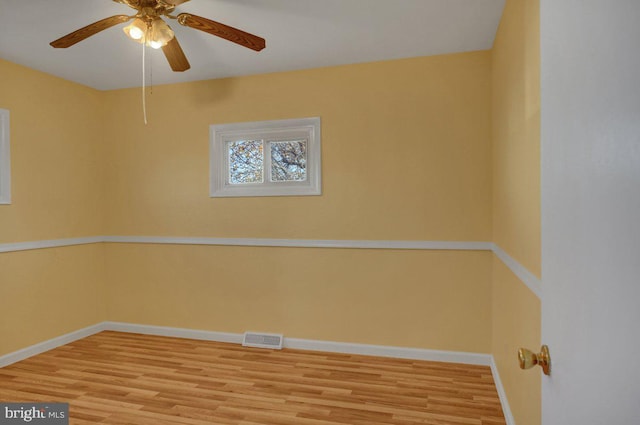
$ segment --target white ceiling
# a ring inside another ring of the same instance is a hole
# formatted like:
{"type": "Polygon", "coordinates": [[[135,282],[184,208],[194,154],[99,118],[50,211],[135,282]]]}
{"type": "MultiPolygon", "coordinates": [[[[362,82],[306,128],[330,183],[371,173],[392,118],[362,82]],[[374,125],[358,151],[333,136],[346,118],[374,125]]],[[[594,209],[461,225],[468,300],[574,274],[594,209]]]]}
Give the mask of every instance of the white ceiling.
{"type": "MultiPolygon", "coordinates": [[[[176,12],[190,12],[253,33],[266,39],[267,47],[258,53],[214,36],[170,22],[191,65],[191,69],[183,73],[172,72],[161,51],[147,49],[147,68],[154,85],[264,73],[487,49],[492,47],[505,0],[192,0],[176,8],[176,12]]],[[[0,0],[0,58],[102,90],[140,86],[142,78],[142,47],[126,38],[122,30],[123,24],[110,28],[67,49],[53,49],[48,42],[108,16],[135,13],[132,9],[109,0],[0,0]]]]}

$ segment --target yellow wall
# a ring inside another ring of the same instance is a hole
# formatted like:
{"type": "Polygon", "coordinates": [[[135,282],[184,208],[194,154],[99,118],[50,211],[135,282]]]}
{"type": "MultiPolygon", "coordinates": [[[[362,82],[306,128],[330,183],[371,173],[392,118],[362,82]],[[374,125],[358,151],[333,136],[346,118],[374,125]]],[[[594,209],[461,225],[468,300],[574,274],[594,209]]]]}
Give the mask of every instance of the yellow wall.
{"type": "MultiPolygon", "coordinates": [[[[535,275],[540,276],[540,46],[539,0],[508,0],[492,52],[493,97],[492,101],[493,185],[493,241],[535,275]]],[[[522,371],[518,368],[516,355],[518,347],[539,348],[541,319],[540,300],[496,257],[493,262],[492,309],[492,351],[517,425],[540,425],[541,395],[541,375],[538,370],[522,371]]]]}
{"type": "Polygon", "coordinates": [[[492,52],[492,69],[493,91],[492,105],[493,181],[493,241],[535,275],[540,276],[541,245],[540,218],[540,63],[539,0],[508,0],[492,52]]]}
{"type": "Polygon", "coordinates": [[[6,253],[0,253],[0,356],[101,322],[106,320],[106,307],[104,303],[104,244],[91,244],[79,246],[6,253]]]}
{"type": "Polygon", "coordinates": [[[149,126],[143,125],[139,89],[107,92],[106,127],[109,168],[108,234],[327,239],[467,240],[488,241],[491,237],[490,96],[490,55],[487,51],[463,54],[413,59],[155,87],[148,99],[149,126]],[[316,197],[208,198],[210,124],[320,116],[322,118],[323,195],[316,197]]]}
{"type": "Polygon", "coordinates": [[[239,333],[249,330],[284,333],[287,337],[395,346],[488,353],[490,349],[490,300],[491,253],[485,252],[422,251],[334,249],[107,244],[108,317],[115,321],[239,333]]]}
{"type": "MultiPolygon", "coordinates": [[[[103,218],[102,127],[101,113],[103,105],[102,93],[0,60],[0,108],[11,110],[12,205],[0,205],[0,243],[6,243],[98,235],[103,229],[103,218]]],[[[105,306],[98,295],[103,289],[103,258],[101,245],[7,253],[0,253],[0,355],[94,324],[105,319],[105,306]]]]}
{"type": "MultiPolygon", "coordinates": [[[[108,234],[167,236],[329,239],[445,240],[486,241],[491,237],[490,96],[490,53],[479,52],[348,66],[156,87],[149,99],[149,126],[143,126],[138,89],[107,92],[106,122],[108,173],[108,234]],[[209,125],[217,123],[304,117],[322,117],[323,196],[310,197],[208,198],[208,161],[209,125]]],[[[490,256],[485,253],[256,248],[109,245],[109,318],[115,320],[241,333],[249,329],[278,332],[294,337],[489,353],[490,329],[490,256]]]]}
{"type": "Polygon", "coordinates": [[[508,400],[517,425],[539,425],[541,421],[541,370],[537,367],[532,370],[524,371],[518,368],[517,355],[518,348],[523,347],[537,351],[540,346],[541,336],[540,311],[541,307],[540,299],[527,288],[498,258],[494,256],[493,263],[492,309],[493,322],[492,331],[493,336],[492,351],[508,400]]]}
{"type": "Polygon", "coordinates": [[[103,137],[103,93],[11,63],[0,60],[0,108],[10,109],[12,186],[12,205],[0,207],[0,243],[88,236],[99,235],[103,228],[104,198],[104,164],[102,159],[103,137]]]}

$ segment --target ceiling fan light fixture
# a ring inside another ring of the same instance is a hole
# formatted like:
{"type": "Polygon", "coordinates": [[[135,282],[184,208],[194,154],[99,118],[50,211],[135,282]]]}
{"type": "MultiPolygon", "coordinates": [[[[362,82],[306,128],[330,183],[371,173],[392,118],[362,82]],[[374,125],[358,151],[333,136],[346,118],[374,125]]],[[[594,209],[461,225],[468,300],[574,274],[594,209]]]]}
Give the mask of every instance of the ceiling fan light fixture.
{"type": "Polygon", "coordinates": [[[175,36],[174,32],[165,21],[157,17],[152,23],[150,31],[150,37],[148,37],[147,44],[154,49],[158,49],[162,47],[167,45],[175,36]]]}
{"type": "Polygon", "coordinates": [[[127,26],[123,29],[126,35],[131,39],[139,43],[143,43],[145,41],[145,37],[147,30],[147,24],[140,18],[136,18],[131,24],[127,26]]]}

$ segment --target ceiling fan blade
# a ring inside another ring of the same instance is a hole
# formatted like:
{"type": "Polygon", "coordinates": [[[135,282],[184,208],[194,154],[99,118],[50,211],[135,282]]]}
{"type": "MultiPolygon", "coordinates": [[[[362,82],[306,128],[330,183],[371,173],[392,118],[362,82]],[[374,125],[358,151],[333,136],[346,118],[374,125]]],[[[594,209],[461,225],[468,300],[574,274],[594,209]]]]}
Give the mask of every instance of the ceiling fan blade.
{"type": "Polygon", "coordinates": [[[116,15],[96,22],[73,32],[65,36],[50,43],[51,46],[55,48],[67,48],[89,37],[118,24],[126,22],[133,18],[126,15],[116,15]]]}
{"type": "Polygon", "coordinates": [[[183,13],[178,16],[178,22],[182,25],[203,31],[251,49],[257,51],[264,49],[266,45],[266,41],[262,38],[238,29],[198,16],[186,13],[183,13]]]}
{"type": "Polygon", "coordinates": [[[168,44],[162,47],[162,49],[173,71],[178,72],[182,72],[190,69],[190,65],[179,43],[175,37],[168,43],[168,44]]]}

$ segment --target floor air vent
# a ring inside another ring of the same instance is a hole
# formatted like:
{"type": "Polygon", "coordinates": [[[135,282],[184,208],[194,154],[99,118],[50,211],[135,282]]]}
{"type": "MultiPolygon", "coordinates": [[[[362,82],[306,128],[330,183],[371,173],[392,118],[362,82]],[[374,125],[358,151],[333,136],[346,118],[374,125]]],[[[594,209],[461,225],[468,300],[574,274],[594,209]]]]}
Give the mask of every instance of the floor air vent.
{"type": "Polygon", "coordinates": [[[242,344],[243,346],[252,347],[263,348],[278,349],[282,349],[283,339],[283,334],[270,334],[250,332],[245,332],[242,344]]]}

